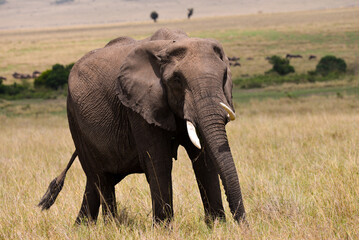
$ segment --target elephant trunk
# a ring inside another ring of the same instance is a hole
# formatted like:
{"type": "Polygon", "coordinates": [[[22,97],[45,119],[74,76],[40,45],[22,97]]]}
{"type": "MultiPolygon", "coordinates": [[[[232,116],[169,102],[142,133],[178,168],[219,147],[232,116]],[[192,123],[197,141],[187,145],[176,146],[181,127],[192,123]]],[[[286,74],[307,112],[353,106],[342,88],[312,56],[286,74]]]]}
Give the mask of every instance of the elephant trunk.
{"type": "Polygon", "coordinates": [[[202,100],[200,102],[202,106],[198,106],[198,129],[202,138],[206,150],[213,160],[223,184],[231,212],[235,220],[239,221],[245,219],[245,211],[240,186],[236,169],[230,149],[225,129],[223,110],[219,104],[220,103],[213,103],[209,104],[208,101],[202,100]]]}

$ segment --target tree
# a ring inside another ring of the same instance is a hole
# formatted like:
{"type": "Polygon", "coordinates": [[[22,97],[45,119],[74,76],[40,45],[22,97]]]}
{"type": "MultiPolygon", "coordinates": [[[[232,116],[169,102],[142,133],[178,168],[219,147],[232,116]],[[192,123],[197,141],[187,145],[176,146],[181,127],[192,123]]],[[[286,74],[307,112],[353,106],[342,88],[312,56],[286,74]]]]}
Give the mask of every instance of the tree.
{"type": "Polygon", "coordinates": [[[325,76],[331,73],[345,73],[346,71],[347,66],[344,60],[331,55],[330,55],[323,57],[319,62],[316,67],[316,73],[318,73],[324,76],[325,76]]]}
{"type": "Polygon", "coordinates": [[[152,11],[154,12],[151,12],[150,16],[152,20],[153,18],[154,22],[157,22],[157,19],[159,15],[158,14],[156,11],[152,11]]]}
{"type": "Polygon", "coordinates": [[[60,64],[56,64],[52,66],[52,69],[44,71],[39,77],[35,79],[34,84],[36,88],[39,87],[45,87],[55,89],[55,90],[63,86],[68,83],[68,77],[71,70],[74,64],[70,64],[66,66],[64,66],[60,64]]]}
{"type": "Polygon", "coordinates": [[[189,20],[190,18],[193,14],[194,10],[193,8],[189,8],[188,11],[188,15],[187,16],[189,20]]]}
{"type": "Polygon", "coordinates": [[[271,57],[268,59],[269,63],[273,65],[273,68],[266,73],[276,72],[280,75],[286,75],[290,73],[295,72],[294,67],[289,64],[290,63],[288,59],[282,58],[278,56],[275,55],[271,57]]]}

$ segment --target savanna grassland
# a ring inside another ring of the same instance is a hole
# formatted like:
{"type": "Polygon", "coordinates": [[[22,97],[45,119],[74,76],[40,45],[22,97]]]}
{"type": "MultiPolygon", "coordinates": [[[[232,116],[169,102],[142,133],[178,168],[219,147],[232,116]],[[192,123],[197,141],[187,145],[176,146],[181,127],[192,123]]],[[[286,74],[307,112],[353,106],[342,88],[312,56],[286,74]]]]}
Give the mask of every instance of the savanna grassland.
{"type": "Polygon", "coordinates": [[[234,78],[244,74],[262,74],[271,67],[264,58],[270,55],[301,54],[305,58],[290,61],[299,73],[314,69],[318,60],[310,61],[306,57],[311,54],[321,57],[327,54],[333,54],[346,60],[352,73],[340,79],[325,83],[288,84],[257,90],[246,90],[234,89],[234,99],[238,120],[226,125],[231,148],[239,174],[249,227],[240,226],[233,222],[224,194],[227,223],[215,223],[213,229],[205,226],[203,209],[190,161],[181,148],[179,159],[174,162],[173,177],[175,218],[170,228],[152,227],[150,192],[144,175],[131,175],[116,186],[116,195],[121,218],[105,225],[101,217],[96,225],[75,227],[73,224],[79,210],[85,185],[85,176],[77,160],[68,173],[65,185],[56,202],[49,211],[41,212],[36,205],[46,190],[50,181],[64,169],[74,149],[67,123],[65,97],[48,100],[33,99],[12,101],[0,100],[0,200],[0,239],[217,239],[359,239],[359,106],[359,94],[355,90],[359,85],[359,8],[276,14],[263,14],[233,17],[199,19],[188,21],[172,21],[155,24],[144,23],[86,26],[53,29],[0,31],[0,75],[8,77],[7,84],[16,81],[10,77],[14,71],[22,72],[43,71],[56,63],[67,64],[75,61],[90,50],[104,46],[111,39],[124,34],[138,39],[148,36],[160,27],[182,28],[191,36],[216,38],[223,43],[227,56],[240,56],[242,67],[231,69],[234,78]]]}

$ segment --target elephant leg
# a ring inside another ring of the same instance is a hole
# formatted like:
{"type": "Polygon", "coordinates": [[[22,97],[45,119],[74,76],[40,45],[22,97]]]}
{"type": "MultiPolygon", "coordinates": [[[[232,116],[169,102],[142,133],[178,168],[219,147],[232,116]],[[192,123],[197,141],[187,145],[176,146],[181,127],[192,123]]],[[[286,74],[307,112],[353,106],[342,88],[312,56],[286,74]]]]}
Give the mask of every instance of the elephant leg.
{"type": "Polygon", "coordinates": [[[130,112],[131,124],[131,128],[139,155],[139,159],[141,166],[145,173],[150,187],[152,201],[153,215],[153,219],[155,223],[159,222],[170,221],[173,217],[172,181],[171,170],[172,172],[171,141],[171,137],[167,131],[153,125],[149,125],[145,120],[136,113],[130,112]]]}
{"type": "Polygon", "coordinates": [[[76,220],[76,224],[86,223],[96,221],[98,216],[99,209],[100,203],[100,196],[98,191],[98,187],[94,182],[87,180],[86,186],[80,211],[76,220]]]}
{"type": "Polygon", "coordinates": [[[192,160],[192,164],[196,178],[204,208],[205,214],[205,219],[207,224],[211,223],[216,219],[225,220],[225,214],[222,201],[219,179],[218,174],[208,156],[205,152],[200,153],[198,149],[196,149],[191,143],[184,147],[192,160]]]}
{"type": "Polygon", "coordinates": [[[115,190],[115,186],[113,185],[108,185],[101,187],[101,201],[103,217],[105,222],[109,220],[109,218],[117,219],[118,217],[117,207],[116,202],[115,190]]]}
{"type": "Polygon", "coordinates": [[[125,176],[126,175],[110,174],[106,174],[106,176],[102,182],[101,183],[101,197],[102,211],[105,223],[109,218],[118,219],[119,217],[116,203],[115,186],[115,185],[121,181],[125,176]]]}
{"type": "Polygon", "coordinates": [[[172,179],[171,175],[172,167],[172,161],[170,158],[162,161],[155,161],[159,158],[153,158],[149,151],[146,161],[146,177],[150,187],[152,201],[153,215],[153,219],[155,223],[160,222],[170,221],[173,217],[173,204],[172,179]]]}

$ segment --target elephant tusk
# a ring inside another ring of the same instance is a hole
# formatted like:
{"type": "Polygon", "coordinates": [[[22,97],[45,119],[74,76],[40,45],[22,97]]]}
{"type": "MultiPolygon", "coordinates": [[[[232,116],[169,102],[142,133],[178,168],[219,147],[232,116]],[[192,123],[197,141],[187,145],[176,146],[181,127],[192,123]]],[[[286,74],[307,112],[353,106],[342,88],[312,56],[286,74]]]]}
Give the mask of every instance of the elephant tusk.
{"type": "Polygon", "coordinates": [[[232,109],[225,104],[221,102],[220,103],[220,104],[228,114],[231,121],[235,120],[236,118],[236,116],[232,109]]]}
{"type": "Polygon", "coordinates": [[[196,130],[193,124],[189,121],[186,122],[187,126],[187,131],[190,139],[193,144],[199,149],[201,149],[201,146],[200,141],[197,135],[196,130]]]}

